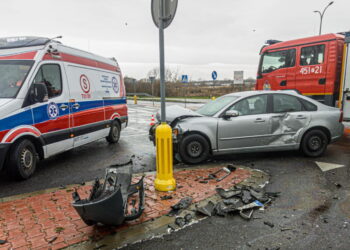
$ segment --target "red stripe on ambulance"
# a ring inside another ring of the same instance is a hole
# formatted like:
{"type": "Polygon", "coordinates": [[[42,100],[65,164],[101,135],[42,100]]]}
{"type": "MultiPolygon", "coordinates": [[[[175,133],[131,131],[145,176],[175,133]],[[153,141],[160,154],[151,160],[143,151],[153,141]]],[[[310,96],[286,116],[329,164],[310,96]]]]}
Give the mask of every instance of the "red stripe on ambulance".
{"type": "Polygon", "coordinates": [[[19,129],[12,132],[8,135],[5,141],[5,143],[9,143],[13,141],[14,139],[20,135],[28,134],[32,134],[37,137],[41,136],[40,135],[40,132],[36,131],[35,129],[29,128],[19,128],[19,129]]]}
{"type": "Polygon", "coordinates": [[[0,56],[0,60],[13,59],[21,59],[25,60],[34,59],[34,58],[36,55],[37,51],[33,51],[31,52],[23,53],[10,55],[6,55],[0,56]]]}
{"type": "Polygon", "coordinates": [[[94,60],[82,57],[72,55],[64,53],[60,53],[58,58],[57,56],[54,57],[50,54],[45,54],[45,57],[44,55],[43,60],[59,60],[63,61],[92,67],[99,68],[116,72],[120,72],[120,69],[117,67],[113,65],[108,64],[94,60]]]}

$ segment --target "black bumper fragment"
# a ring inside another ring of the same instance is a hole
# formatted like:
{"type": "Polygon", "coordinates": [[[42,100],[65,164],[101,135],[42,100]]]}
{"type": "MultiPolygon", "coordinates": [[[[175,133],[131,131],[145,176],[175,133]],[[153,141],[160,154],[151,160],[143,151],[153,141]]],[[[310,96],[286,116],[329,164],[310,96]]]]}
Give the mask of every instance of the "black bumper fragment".
{"type": "Polygon", "coordinates": [[[144,208],[144,191],[143,176],[137,184],[131,184],[131,174],[123,173],[116,173],[116,166],[112,166],[108,168],[107,167],[105,179],[103,184],[97,179],[91,191],[90,196],[88,199],[81,200],[78,193],[74,191],[73,196],[74,201],[72,204],[75,209],[83,220],[88,225],[92,225],[99,223],[106,225],[117,226],[128,220],[134,220],[142,215],[144,208]],[[128,211],[128,198],[138,192],[138,209],[132,208],[130,214],[128,211]]]}

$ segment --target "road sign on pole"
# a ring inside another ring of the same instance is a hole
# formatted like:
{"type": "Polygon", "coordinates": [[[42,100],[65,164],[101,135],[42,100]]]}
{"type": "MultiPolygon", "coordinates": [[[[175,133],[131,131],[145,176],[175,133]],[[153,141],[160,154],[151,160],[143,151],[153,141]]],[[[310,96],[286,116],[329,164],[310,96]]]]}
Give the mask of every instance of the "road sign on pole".
{"type": "Polygon", "coordinates": [[[161,124],[156,127],[156,141],[157,153],[156,157],[157,163],[157,173],[155,181],[154,180],[156,190],[161,191],[171,191],[176,189],[176,182],[173,176],[173,166],[172,133],[172,128],[166,123],[165,96],[164,70],[165,66],[164,53],[164,29],[168,27],[172,21],[175,15],[177,7],[177,0],[152,0],[151,5],[152,18],[155,24],[159,29],[159,43],[160,65],[160,82],[161,104],[161,124]]]}
{"type": "Polygon", "coordinates": [[[171,23],[175,15],[177,8],[178,0],[152,0],[151,5],[152,16],[154,24],[160,29],[161,19],[163,24],[162,28],[164,29],[168,27],[171,23]],[[163,8],[159,8],[161,4],[163,4],[163,8]]]}
{"type": "Polygon", "coordinates": [[[212,73],[212,79],[215,80],[217,79],[217,73],[218,72],[214,71],[212,73]]]}
{"type": "Polygon", "coordinates": [[[188,75],[182,75],[182,83],[188,83],[188,75]]]}
{"type": "Polygon", "coordinates": [[[244,71],[234,71],[234,84],[243,84],[244,82],[244,71]]]}

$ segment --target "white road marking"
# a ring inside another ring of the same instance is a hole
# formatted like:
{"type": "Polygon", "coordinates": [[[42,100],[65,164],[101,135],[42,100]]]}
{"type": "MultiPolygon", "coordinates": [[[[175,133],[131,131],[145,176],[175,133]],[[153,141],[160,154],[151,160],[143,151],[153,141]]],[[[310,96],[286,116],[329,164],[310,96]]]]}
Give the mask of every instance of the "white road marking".
{"type": "Polygon", "coordinates": [[[332,163],[320,162],[315,162],[318,166],[323,172],[339,168],[344,167],[344,165],[336,164],[332,163]]]}
{"type": "Polygon", "coordinates": [[[148,133],[143,133],[145,134],[140,133],[139,134],[125,135],[121,135],[121,137],[130,137],[139,136],[148,135],[148,133]]]}

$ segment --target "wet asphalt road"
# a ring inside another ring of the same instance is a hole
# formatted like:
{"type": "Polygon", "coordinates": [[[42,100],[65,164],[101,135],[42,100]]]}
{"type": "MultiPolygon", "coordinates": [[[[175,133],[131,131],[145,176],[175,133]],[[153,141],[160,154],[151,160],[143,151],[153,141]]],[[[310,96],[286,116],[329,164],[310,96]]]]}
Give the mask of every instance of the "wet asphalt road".
{"type": "Polygon", "coordinates": [[[257,211],[251,221],[246,221],[238,216],[218,217],[208,218],[198,223],[161,238],[143,242],[126,247],[125,249],[155,249],[165,245],[169,249],[350,249],[350,184],[349,180],[350,174],[350,137],[343,139],[336,144],[330,146],[324,156],[316,159],[305,158],[297,152],[284,152],[249,154],[243,154],[215,159],[219,162],[232,162],[265,171],[271,175],[270,183],[266,189],[272,192],[281,192],[281,196],[265,211],[257,211]],[[325,172],[323,173],[314,161],[342,164],[344,167],[325,172]],[[270,222],[275,226],[271,227],[264,224],[264,221],[270,222]]]}
{"type": "MultiPolygon", "coordinates": [[[[257,211],[254,216],[260,218],[249,221],[245,221],[239,217],[235,216],[223,218],[217,217],[209,218],[175,233],[165,236],[161,239],[155,239],[129,246],[126,249],[153,249],[162,247],[166,244],[167,249],[267,249],[314,249],[350,249],[350,184],[349,180],[350,172],[350,137],[345,138],[329,147],[325,155],[317,159],[305,158],[297,152],[284,152],[245,154],[215,158],[211,162],[234,163],[263,170],[271,175],[270,183],[267,187],[268,191],[279,191],[282,195],[264,212],[257,211]],[[322,172],[314,161],[341,164],[345,166],[331,171],[322,172]],[[272,222],[274,227],[264,226],[264,221],[272,222]],[[289,230],[282,231],[282,227],[289,230]]],[[[21,182],[11,182],[3,174],[0,178],[0,197],[4,197],[58,186],[85,182],[104,175],[104,168],[112,164],[127,162],[132,155],[136,155],[136,164],[133,172],[151,171],[155,169],[155,157],[154,148],[147,137],[150,118],[157,108],[146,102],[140,102],[139,105],[129,105],[130,125],[123,133],[119,143],[115,145],[110,145],[103,140],[78,148],[42,162],[36,174],[29,180],[21,182]]],[[[176,169],[184,166],[176,164],[176,169]]]]}

